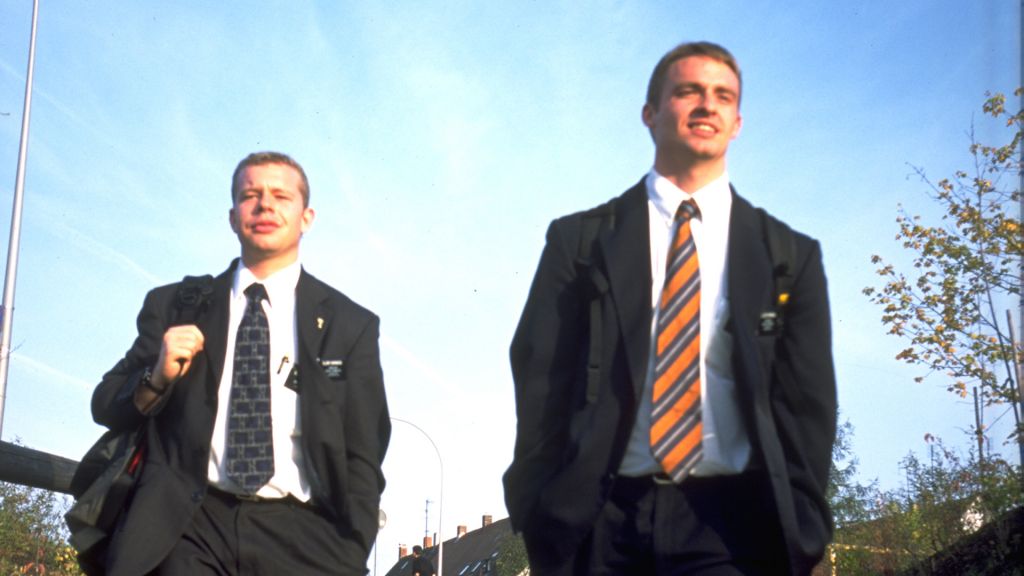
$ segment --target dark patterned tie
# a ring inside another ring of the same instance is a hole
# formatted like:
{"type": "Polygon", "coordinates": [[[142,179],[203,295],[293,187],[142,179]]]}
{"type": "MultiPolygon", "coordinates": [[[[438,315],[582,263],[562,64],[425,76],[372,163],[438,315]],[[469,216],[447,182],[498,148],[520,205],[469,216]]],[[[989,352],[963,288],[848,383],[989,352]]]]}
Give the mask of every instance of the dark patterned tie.
{"type": "Polygon", "coordinates": [[[249,493],[256,493],[274,474],[274,463],[271,410],[269,324],[261,303],[267,296],[264,286],[255,282],[245,290],[247,304],[236,337],[226,443],[226,465],[228,477],[249,493]]]}
{"type": "Polygon", "coordinates": [[[677,230],[668,256],[665,283],[661,294],[657,327],[654,386],[650,437],[652,452],[666,473],[676,482],[681,481],[700,460],[702,453],[701,388],[699,367],[700,353],[700,279],[698,259],[691,232],[691,219],[698,214],[698,209],[691,199],[681,204],[676,214],[677,230]]]}

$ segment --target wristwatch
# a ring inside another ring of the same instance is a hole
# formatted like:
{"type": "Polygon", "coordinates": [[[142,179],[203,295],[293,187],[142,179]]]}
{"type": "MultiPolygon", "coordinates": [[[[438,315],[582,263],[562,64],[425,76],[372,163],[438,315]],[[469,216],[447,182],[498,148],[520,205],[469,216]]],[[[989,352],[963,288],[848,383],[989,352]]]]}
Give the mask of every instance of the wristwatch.
{"type": "Polygon", "coordinates": [[[165,394],[168,390],[169,386],[167,386],[160,388],[154,385],[152,381],[152,368],[146,367],[140,379],[140,383],[145,387],[161,396],[165,394]]]}

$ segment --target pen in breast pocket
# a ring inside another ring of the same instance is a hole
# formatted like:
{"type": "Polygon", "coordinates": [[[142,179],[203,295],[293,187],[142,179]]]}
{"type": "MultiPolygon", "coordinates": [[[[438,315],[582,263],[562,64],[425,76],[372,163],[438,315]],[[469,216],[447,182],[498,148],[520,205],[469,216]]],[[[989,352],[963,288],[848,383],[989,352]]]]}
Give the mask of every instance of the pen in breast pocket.
{"type": "Polygon", "coordinates": [[[280,374],[285,365],[289,363],[289,359],[287,355],[286,355],[282,357],[279,367],[276,374],[280,374]]]}

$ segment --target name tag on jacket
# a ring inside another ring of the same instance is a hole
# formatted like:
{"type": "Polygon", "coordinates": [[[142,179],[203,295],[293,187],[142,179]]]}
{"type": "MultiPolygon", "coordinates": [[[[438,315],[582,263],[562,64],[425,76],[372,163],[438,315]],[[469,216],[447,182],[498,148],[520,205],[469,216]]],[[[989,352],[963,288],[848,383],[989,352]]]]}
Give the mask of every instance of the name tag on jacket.
{"type": "Polygon", "coordinates": [[[344,372],[344,360],[332,360],[322,359],[320,362],[321,366],[328,378],[332,380],[343,380],[345,375],[344,372]]]}

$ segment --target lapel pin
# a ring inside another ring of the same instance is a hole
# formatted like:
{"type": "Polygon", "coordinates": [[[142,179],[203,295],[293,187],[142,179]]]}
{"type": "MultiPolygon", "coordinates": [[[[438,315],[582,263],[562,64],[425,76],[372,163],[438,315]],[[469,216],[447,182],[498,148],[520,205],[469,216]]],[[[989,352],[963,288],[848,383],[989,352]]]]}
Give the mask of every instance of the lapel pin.
{"type": "Polygon", "coordinates": [[[317,317],[316,322],[317,320],[317,324],[318,330],[322,330],[324,325],[324,319],[321,317],[317,317]]]}

